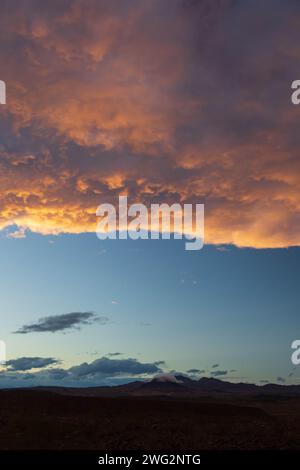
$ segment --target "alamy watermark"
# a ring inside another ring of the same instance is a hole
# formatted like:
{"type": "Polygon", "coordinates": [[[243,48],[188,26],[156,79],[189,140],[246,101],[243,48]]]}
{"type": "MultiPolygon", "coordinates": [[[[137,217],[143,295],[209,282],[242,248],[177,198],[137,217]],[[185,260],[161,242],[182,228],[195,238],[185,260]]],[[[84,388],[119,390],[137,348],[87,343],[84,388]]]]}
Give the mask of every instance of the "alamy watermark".
{"type": "Polygon", "coordinates": [[[198,250],[202,249],[204,242],[204,204],[182,204],[176,203],[169,205],[165,203],[159,204],[151,204],[150,209],[145,205],[141,203],[136,203],[129,206],[127,196],[119,196],[119,203],[117,208],[112,204],[108,203],[104,203],[98,206],[96,214],[100,219],[96,230],[97,236],[100,240],[111,239],[125,239],[129,238],[133,240],[142,239],[163,239],[170,239],[172,233],[175,240],[184,238],[188,240],[185,244],[185,250],[198,250]]]}
{"type": "Polygon", "coordinates": [[[300,80],[294,80],[292,83],[291,88],[296,91],[294,91],[291,96],[291,100],[294,105],[299,105],[300,103],[300,80]]]}
{"type": "Polygon", "coordinates": [[[299,365],[300,363],[300,340],[294,340],[291,346],[292,349],[294,349],[294,351],[292,354],[291,358],[291,362],[295,365],[299,365]]]}
{"type": "Polygon", "coordinates": [[[0,104],[6,104],[6,85],[4,81],[0,80],[0,104]]]}

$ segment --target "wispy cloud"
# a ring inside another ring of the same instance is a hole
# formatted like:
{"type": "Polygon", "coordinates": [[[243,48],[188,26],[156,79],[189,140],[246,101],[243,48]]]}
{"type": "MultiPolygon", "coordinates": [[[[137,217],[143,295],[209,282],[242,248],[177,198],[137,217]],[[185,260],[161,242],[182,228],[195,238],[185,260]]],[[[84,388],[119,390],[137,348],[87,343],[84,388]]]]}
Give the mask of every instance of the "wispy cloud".
{"type": "Polygon", "coordinates": [[[107,324],[110,320],[106,317],[97,316],[94,312],[87,311],[89,312],[72,312],[65,314],[49,316],[38,319],[38,321],[34,323],[24,325],[13,333],[20,334],[26,334],[35,332],[37,333],[46,332],[50,332],[54,333],[60,331],[64,331],[69,330],[75,328],[79,328],[84,325],[89,325],[95,322],[99,322],[103,325],[107,324]]]}
{"type": "Polygon", "coordinates": [[[192,369],[188,369],[186,372],[189,374],[201,374],[205,373],[205,370],[203,370],[195,368],[190,368],[192,369]]]}
{"type": "Polygon", "coordinates": [[[228,371],[226,370],[217,370],[212,372],[211,371],[211,375],[215,377],[219,376],[223,376],[228,374],[228,371]]]}

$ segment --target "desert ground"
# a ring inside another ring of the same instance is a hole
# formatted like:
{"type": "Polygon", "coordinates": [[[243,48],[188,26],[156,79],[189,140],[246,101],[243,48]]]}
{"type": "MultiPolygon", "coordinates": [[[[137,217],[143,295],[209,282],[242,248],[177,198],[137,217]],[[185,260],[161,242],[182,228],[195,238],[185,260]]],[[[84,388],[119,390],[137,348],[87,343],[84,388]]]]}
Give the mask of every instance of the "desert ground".
{"type": "Polygon", "coordinates": [[[243,449],[300,449],[300,398],[267,396],[258,397],[210,398],[211,397],[184,398],[168,396],[116,396],[112,397],[63,394],[47,390],[2,390],[0,394],[1,401],[0,414],[0,450],[25,449],[59,449],[134,450],[148,450],[243,449]]]}

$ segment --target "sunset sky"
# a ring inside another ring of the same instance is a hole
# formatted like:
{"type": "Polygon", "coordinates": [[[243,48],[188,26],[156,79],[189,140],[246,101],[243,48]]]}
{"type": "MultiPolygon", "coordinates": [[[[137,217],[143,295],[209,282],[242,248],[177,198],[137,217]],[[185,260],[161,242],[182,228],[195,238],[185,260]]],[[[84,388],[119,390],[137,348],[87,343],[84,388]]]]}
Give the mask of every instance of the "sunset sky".
{"type": "Polygon", "coordinates": [[[291,342],[300,337],[299,294],[300,264],[300,107],[291,103],[291,83],[300,77],[300,3],[293,0],[2,0],[0,7],[0,77],[7,85],[7,105],[0,105],[0,186],[1,320],[0,338],[6,342],[8,363],[0,370],[0,387],[43,384],[74,385],[112,384],[171,371],[210,376],[234,381],[300,383],[300,369],[291,364],[291,342]],[[95,233],[97,205],[117,202],[119,194],[126,194],[130,203],[205,203],[205,247],[200,251],[184,251],[184,240],[98,240],[95,233]]]}

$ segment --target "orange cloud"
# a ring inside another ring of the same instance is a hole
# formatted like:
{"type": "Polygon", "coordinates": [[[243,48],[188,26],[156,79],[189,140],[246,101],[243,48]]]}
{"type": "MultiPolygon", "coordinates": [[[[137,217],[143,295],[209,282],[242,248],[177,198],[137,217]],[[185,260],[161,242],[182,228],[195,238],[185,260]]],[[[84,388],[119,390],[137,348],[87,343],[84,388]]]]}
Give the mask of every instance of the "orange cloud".
{"type": "Polygon", "coordinates": [[[14,0],[4,4],[0,21],[0,59],[6,65],[1,78],[7,82],[8,105],[0,108],[0,230],[14,223],[23,230],[27,228],[44,234],[53,233],[94,231],[97,223],[95,212],[101,202],[114,202],[120,193],[129,195],[129,202],[196,202],[206,204],[206,243],[233,243],[239,246],[266,247],[283,247],[300,244],[300,168],[298,127],[300,109],[290,103],[290,82],[297,77],[297,38],[299,29],[295,19],[300,12],[294,2],[269,7],[269,1],[252,6],[229,0],[209,1],[176,0],[172,2],[150,1],[107,1],[43,2],[42,6],[34,0],[26,0],[17,8],[14,0]]]}

